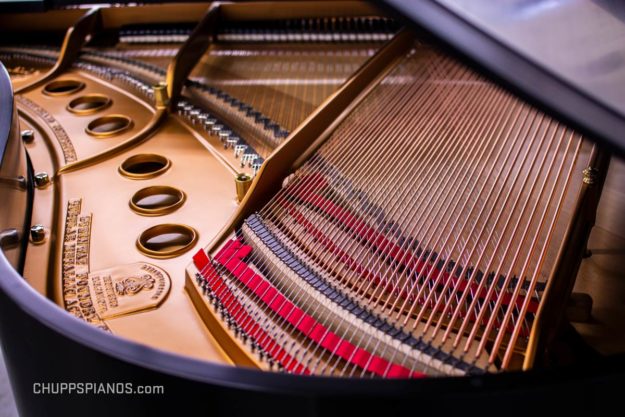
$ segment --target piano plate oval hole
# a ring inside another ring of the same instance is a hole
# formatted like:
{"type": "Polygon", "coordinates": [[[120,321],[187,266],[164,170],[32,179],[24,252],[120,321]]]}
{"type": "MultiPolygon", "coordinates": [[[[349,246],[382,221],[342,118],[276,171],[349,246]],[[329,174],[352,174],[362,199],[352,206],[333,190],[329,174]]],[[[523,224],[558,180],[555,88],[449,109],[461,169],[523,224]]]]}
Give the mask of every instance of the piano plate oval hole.
{"type": "Polygon", "coordinates": [[[61,80],[53,81],[47,84],[43,89],[43,93],[50,96],[64,96],[73,94],[81,90],[85,87],[85,83],[75,80],[69,79],[61,80]]]}
{"type": "Polygon", "coordinates": [[[173,187],[167,186],[150,186],[137,191],[130,200],[129,204],[132,210],[141,215],[148,216],[158,216],[173,212],[181,206],[185,201],[186,197],[183,191],[173,187]]]}
{"type": "Polygon", "coordinates": [[[147,229],[138,237],[136,244],[138,249],[143,253],[149,257],[163,259],[175,257],[189,250],[195,243],[198,237],[197,232],[192,228],[188,226],[180,224],[160,224],[147,229]]]}
{"type": "Polygon", "coordinates": [[[120,174],[128,178],[135,179],[146,179],[153,178],[160,175],[169,169],[171,165],[171,162],[163,156],[155,154],[138,154],[128,158],[120,165],[119,170],[120,174]]]}
{"type": "Polygon", "coordinates": [[[67,109],[70,112],[79,115],[88,115],[93,114],[106,108],[112,104],[112,100],[107,96],[99,94],[88,94],[74,99],[68,104],[67,109]]]}
{"type": "Polygon", "coordinates": [[[131,128],[133,123],[129,117],[122,115],[106,115],[98,118],[90,122],[85,131],[90,135],[99,138],[105,138],[118,135],[131,128]]]}

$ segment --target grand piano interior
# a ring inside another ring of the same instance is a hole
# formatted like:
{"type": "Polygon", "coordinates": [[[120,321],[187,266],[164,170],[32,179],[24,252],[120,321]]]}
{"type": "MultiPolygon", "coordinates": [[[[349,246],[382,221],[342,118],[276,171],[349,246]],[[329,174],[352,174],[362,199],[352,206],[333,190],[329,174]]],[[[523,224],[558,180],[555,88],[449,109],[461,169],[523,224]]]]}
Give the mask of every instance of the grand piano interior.
{"type": "MultiPolygon", "coordinates": [[[[462,17],[496,40],[552,75],[555,70],[570,90],[589,85],[613,117],[622,119],[621,49],[612,44],[590,54],[593,41],[586,39],[574,61],[584,69],[566,67],[566,51],[557,51],[551,68],[521,35],[532,28],[547,40],[553,34],[543,28],[556,11],[564,22],[593,7],[607,19],[605,32],[622,41],[624,30],[617,11],[602,1],[583,6],[509,2],[481,15],[483,2],[450,1],[427,5],[397,2],[374,4],[357,1],[196,3],[79,6],[57,4],[0,13],[0,60],[6,70],[1,92],[0,219],[3,288],[16,282],[34,289],[29,308],[65,320],[51,328],[62,336],[66,325],[87,336],[80,343],[90,347],[123,362],[116,349],[141,349],[156,362],[134,366],[159,372],[159,355],[168,356],[168,376],[178,360],[190,360],[207,373],[191,377],[182,370],[174,375],[206,382],[217,373],[236,386],[239,368],[261,388],[274,386],[263,375],[282,374],[278,386],[315,394],[315,378],[330,377],[333,384],[357,387],[362,378],[376,383],[487,380],[492,388],[509,376],[566,375],[572,369],[616,369],[625,348],[625,170],[622,141],[593,128],[600,118],[578,116],[576,102],[557,101],[544,82],[528,86],[513,70],[508,77],[485,59],[487,46],[473,52],[454,40],[454,27],[436,26],[436,10],[462,17]],[[505,11],[512,22],[508,28],[499,19],[505,11]]],[[[22,344],[4,323],[2,337],[16,391],[23,381],[15,350],[22,344]]],[[[22,410],[34,410],[27,393],[18,395],[22,410]]]]}

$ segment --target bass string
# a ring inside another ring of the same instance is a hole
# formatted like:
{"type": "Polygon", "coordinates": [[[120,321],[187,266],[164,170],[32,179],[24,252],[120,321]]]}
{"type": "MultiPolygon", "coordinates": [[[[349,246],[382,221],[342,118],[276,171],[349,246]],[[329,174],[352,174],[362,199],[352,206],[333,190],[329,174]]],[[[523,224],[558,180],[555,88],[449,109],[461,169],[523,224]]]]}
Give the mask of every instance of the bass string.
{"type": "MultiPolygon", "coordinates": [[[[498,248],[503,247],[506,240],[506,233],[514,214],[517,210],[518,205],[521,200],[522,192],[520,191],[515,194],[515,200],[510,204],[509,202],[514,193],[508,192],[503,203],[502,203],[493,223],[495,226],[501,222],[501,216],[505,214],[507,205],[511,205],[511,207],[508,211],[508,216],[503,225],[498,228],[502,231],[499,237],[495,237],[495,244],[492,246],[497,249],[492,252],[483,271],[489,271],[493,268],[493,263],[497,261],[496,256],[498,248]]],[[[545,115],[540,114],[539,122],[535,124],[536,129],[534,133],[531,137],[529,145],[525,147],[524,153],[517,175],[513,175],[513,181],[509,189],[523,190],[528,183],[532,183],[530,174],[523,176],[519,175],[523,166],[527,164],[529,152],[536,146],[536,149],[540,149],[544,144],[546,139],[547,129],[543,129],[543,133],[537,145],[534,145],[538,133],[538,129],[542,124],[545,115]],[[517,188],[517,182],[521,177],[523,180],[522,184],[517,188]]],[[[454,343],[454,347],[458,346],[459,340],[469,322],[466,321],[461,323],[459,331],[454,343]]],[[[497,285],[497,279],[498,275],[493,274],[494,280],[484,299],[491,300],[492,292],[497,285]]],[[[487,279],[482,279],[475,290],[476,293],[481,293],[487,283],[487,279]]],[[[472,312],[477,305],[479,297],[474,297],[466,311],[472,312]]],[[[514,235],[510,234],[503,254],[505,255],[513,241],[514,235]]],[[[534,167],[537,161],[535,158],[529,160],[531,166],[526,169],[527,172],[535,172],[534,167]]],[[[456,307],[451,324],[455,326],[455,320],[458,316],[459,309],[456,307]]],[[[479,260],[478,264],[482,262],[486,254],[484,251],[479,254],[479,260]]],[[[465,298],[469,295],[469,286],[464,291],[462,297],[465,298]]],[[[478,313],[474,323],[482,323],[478,313]]],[[[488,238],[489,242],[493,236],[491,232],[488,238]]],[[[486,308],[490,303],[486,302],[483,306],[486,308]]],[[[503,261],[504,255],[498,260],[503,261]]],[[[501,291],[505,290],[504,284],[501,291]]],[[[465,351],[469,349],[466,346],[465,351]]]]}
{"type": "MultiPolygon", "coordinates": [[[[564,186],[560,188],[560,194],[557,200],[552,219],[547,229],[547,238],[540,249],[537,263],[534,271],[531,275],[530,287],[530,293],[535,286],[546,252],[547,245],[550,241],[560,210],[565,193],[571,177],[572,172],[582,144],[581,140],[576,141],[575,151],[569,152],[574,142],[574,133],[569,131],[569,137],[565,151],[556,172],[556,175],[549,191],[547,201],[540,216],[540,221],[537,229],[541,230],[547,220],[548,215],[551,202],[558,190],[557,185],[565,171],[565,164],[567,161],[567,156],[572,153],[570,161],[566,169],[564,186]]],[[[524,275],[530,264],[530,259],[532,252],[536,250],[539,244],[539,233],[535,233],[529,252],[524,262],[522,272],[520,276],[524,275]]],[[[518,338],[519,326],[525,313],[527,306],[519,312],[519,317],[512,333],[509,345],[518,338]]],[[[495,342],[491,356],[491,362],[495,359],[496,351],[498,351],[503,341],[502,336],[503,332],[500,332],[495,342]]],[[[512,298],[515,303],[521,292],[521,286],[522,280],[519,280],[515,286],[512,298]]],[[[510,362],[512,355],[512,351],[508,348],[504,356],[503,366],[506,367],[510,362]]],[[[505,327],[512,318],[512,313],[509,307],[505,314],[502,326],[505,327]]]]}
{"type": "MultiPolygon", "coordinates": [[[[489,296],[487,294],[486,298],[486,302],[483,304],[488,305],[489,296]]],[[[459,338],[462,334],[462,332],[458,332],[457,338],[458,336],[459,338]]],[[[456,309],[456,318],[457,316],[457,312],[460,307],[458,304],[458,307],[456,309]]],[[[476,301],[480,298],[475,296],[474,301],[476,301]]],[[[450,326],[448,326],[448,330],[449,329],[453,328],[453,324],[450,326]]],[[[466,321],[462,324],[465,324],[469,322],[469,320],[464,320],[466,321]]],[[[482,284],[486,281],[484,280],[479,284],[482,284]]],[[[486,268],[485,271],[487,271],[490,269],[486,268]]],[[[466,287],[465,292],[469,289],[467,288],[466,287]]],[[[415,321],[415,325],[416,324],[419,322],[415,321]]],[[[470,314],[468,317],[469,317],[470,320],[470,314]]],[[[477,323],[479,324],[479,320],[477,323]]],[[[535,134],[537,132],[536,130],[535,134]]],[[[503,236],[503,235],[504,234],[500,235],[503,236]]],[[[504,287],[505,289],[505,284],[504,287]]]]}
{"type": "MultiPolygon", "coordinates": [[[[465,183],[466,175],[471,173],[465,173],[465,176],[455,175],[447,173],[447,174],[440,175],[447,178],[455,178],[455,185],[452,187],[443,187],[449,192],[445,196],[443,192],[437,196],[444,200],[451,201],[446,198],[450,193],[453,195],[460,184],[465,183]]],[[[481,144],[480,149],[473,146],[465,151],[466,154],[470,154],[474,159],[477,158],[475,162],[479,161],[483,156],[486,150],[488,150],[491,144],[487,142],[481,144]]],[[[474,145],[479,142],[474,140],[476,135],[480,135],[486,126],[481,124],[481,120],[477,118],[474,119],[475,125],[481,128],[473,131],[475,132],[471,135],[460,132],[459,137],[469,138],[465,141],[474,145]]],[[[461,156],[456,157],[452,154],[449,159],[459,161],[463,159],[461,156]]],[[[386,302],[382,304],[382,310],[386,309],[391,298],[390,296],[386,302]]],[[[447,212],[447,207],[440,205],[438,211],[447,212]]],[[[440,225],[435,225],[432,223],[427,226],[436,228],[440,225]]],[[[393,294],[397,294],[396,286],[391,293],[393,294]]],[[[479,164],[475,163],[471,164],[471,160],[468,160],[471,165],[477,166],[479,164]]],[[[435,218],[438,216],[434,213],[430,218],[435,218]]],[[[408,219],[407,224],[411,223],[408,219]]],[[[391,217],[394,213],[390,213],[391,217]]],[[[415,235],[419,235],[419,233],[415,233],[415,235]]],[[[427,248],[430,245],[426,244],[427,248]]],[[[404,250],[407,248],[400,248],[404,250]]]]}
{"type": "MultiPolygon", "coordinates": [[[[384,158],[384,160],[391,160],[392,162],[393,158],[384,158]]],[[[385,175],[382,173],[377,176],[382,177],[385,175]]],[[[412,160],[412,158],[407,158],[408,160],[412,160]]]]}
{"type": "MultiPolygon", "coordinates": [[[[490,334],[493,329],[496,319],[502,320],[499,314],[503,297],[501,295],[508,288],[514,271],[513,269],[517,262],[522,250],[522,245],[531,230],[531,223],[539,206],[540,200],[544,192],[547,180],[553,171],[554,165],[556,158],[556,151],[553,152],[553,157],[548,160],[547,155],[550,153],[547,151],[542,153],[542,157],[539,165],[540,169],[536,169],[536,179],[532,182],[528,195],[532,195],[536,191],[536,187],[538,183],[538,174],[542,174],[543,179],[540,183],[537,196],[531,210],[527,210],[528,206],[531,202],[530,197],[526,199],[520,213],[527,213],[528,220],[523,227],[522,217],[518,217],[512,230],[512,236],[516,236],[519,231],[523,230],[519,239],[519,243],[512,246],[510,241],[503,253],[509,254],[513,248],[513,254],[512,258],[506,257],[509,261],[509,266],[505,274],[501,269],[505,267],[503,262],[499,262],[495,274],[496,277],[503,273],[504,277],[504,282],[502,286],[502,290],[496,298],[495,305],[485,326],[477,350],[478,354],[483,351],[487,342],[490,340],[490,334]],[[544,165],[548,161],[546,172],[544,172],[544,165]]],[[[557,131],[554,129],[548,142],[549,149],[553,146],[557,131]]],[[[560,147],[563,137],[563,133],[559,138],[555,148],[556,150],[560,147]]],[[[475,324],[470,335],[470,340],[477,334],[475,324]]],[[[488,291],[496,291],[496,286],[492,285],[488,291]]],[[[480,318],[484,315],[485,307],[479,313],[480,318]]],[[[518,274],[519,280],[523,281],[523,274],[518,274]]],[[[502,330],[501,333],[505,333],[505,326],[499,326],[502,330]]],[[[494,361],[492,355],[490,361],[494,361]]]]}
{"type": "Polygon", "coordinates": [[[211,49],[202,61],[201,76],[210,81],[221,89],[258,109],[289,130],[296,128],[322,101],[332,93],[363,64],[370,54],[364,52],[377,50],[380,45],[355,45],[347,43],[327,46],[321,45],[298,44],[298,48],[306,48],[311,52],[307,54],[297,54],[291,45],[273,45],[268,49],[262,45],[245,43],[234,46],[221,46],[211,49]]]}
{"type": "MultiPolygon", "coordinates": [[[[337,358],[336,364],[338,364],[339,363],[337,358]]],[[[346,362],[345,367],[347,367],[348,363],[347,364],[346,362]]],[[[466,294],[466,289],[465,292],[466,294]]],[[[318,158],[317,160],[319,160],[318,158]]],[[[389,165],[390,165],[390,164],[389,163],[389,165]]],[[[396,202],[397,204],[397,201],[396,202]]],[[[439,300],[440,302],[440,299],[439,300]]],[[[440,323],[439,322],[439,324],[440,324],[440,323]]],[[[449,329],[449,328],[448,327],[448,329],[449,329]]],[[[318,347],[318,346],[317,345],[317,347],[318,347]]]]}
{"type": "MultiPolygon", "coordinates": [[[[463,194],[468,195],[474,194],[474,189],[476,185],[480,184],[481,186],[476,198],[472,203],[468,213],[466,216],[455,241],[449,250],[450,254],[445,259],[442,267],[437,268],[437,273],[436,280],[431,287],[436,287],[443,271],[447,269],[452,258],[451,254],[455,249],[462,237],[462,233],[469,221],[471,215],[477,206],[485,189],[489,181],[476,181],[473,185],[472,190],[463,194]]],[[[456,262],[452,270],[448,275],[452,277],[458,272],[460,277],[462,277],[468,265],[474,251],[481,242],[485,248],[487,244],[480,239],[481,233],[475,239],[475,245],[469,254],[464,256],[468,259],[464,263],[456,262]],[[460,264],[465,264],[460,270],[458,268],[460,264]]],[[[503,135],[497,140],[500,142],[497,147],[497,153],[493,158],[492,151],[485,158],[491,161],[499,161],[502,153],[506,147],[502,146],[508,139],[509,135],[514,127],[514,123],[504,123],[499,126],[504,129],[507,124],[509,131],[507,135],[503,135]]],[[[500,168],[491,184],[486,200],[488,200],[493,192],[501,174],[515,146],[507,146],[508,151],[504,159],[503,163],[499,164],[500,168]]],[[[490,164],[490,170],[485,176],[484,171],[487,164],[483,164],[479,172],[475,174],[476,178],[481,178],[485,177],[491,179],[496,164],[490,164]]],[[[431,314],[422,332],[425,334],[435,315],[431,314]]],[[[440,297],[432,309],[433,312],[439,311],[440,303],[445,297],[440,297]]],[[[467,235],[473,236],[478,223],[476,220],[467,235]]],[[[445,312],[452,304],[450,299],[446,299],[445,310],[439,315],[444,316],[445,312]]],[[[465,255],[466,247],[469,242],[468,240],[462,244],[462,248],[458,252],[465,255]]],[[[440,293],[445,294],[447,287],[452,279],[448,279],[440,293]]],[[[481,218],[482,212],[488,205],[483,203],[477,218],[481,218]]],[[[426,281],[432,281],[431,274],[434,269],[431,269],[425,278],[426,281]]],[[[436,265],[440,257],[440,253],[431,263],[436,265]]],[[[487,225],[487,221],[483,221],[482,232],[484,231],[487,225]]],[[[456,303],[460,303],[456,292],[451,291],[451,294],[456,294],[456,303]]],[[[516,135],[515,140],[511,142],[515,145],[520,135],[516,135]]],[[[491,135],[496,135],[496,130],[490,130],[491,135]]],[[[435,329],[430,339],[434,339],[436,333],[435,329]]],[[[423,303],[427,307],[429,299],[426,299],[423,303]]],[[[438,322],[437,328],[443,323],[443,319],[438,322]]],[[[450,229],[450,234],[455,230],[455,226],[450,229]]],[[[513,107],[511,104],[508,109],[512,111],[513,107]]],[[[479,264],[471,264],[478,268],[479,264]]],[[[499,188],[500,194],[504,188],[499,188]]],[[[516,118],[521,114],[518,111],[516,118]]],[[[403,312],[403,307],[398,310],[403,312]]],[[[462,280],[457,280],[458,284],[462,280]]]]}
{"type": "MultiPolygon", "coordinates": [[[[538,127],[542,121],[541,117],[538,123],[534,123],[535,118],[535,114],[529,121],[535,125],[534,133],[531,137],[530,142],[525,148],[526,150],[520,164],[517,163],[520,152],[515,152],[515,157],[513,162],[509,167],[494,202],[490,204],[485,204],[483,208],[490,206],[490,210],[476,239],[480,242],[482,236],[489,221],[504,189],[503,184],[510,180],[510,176],[515,166],[519,166],[519,169],[524,164],[530,149],[536,138],[536,135],[539,131],[538,127]]],[[[469,292],[470,285],[467,285],[460,299],[460,301],[456,303],[456,307],[451,319],[447,325],[446,331],[440,343],[445,343],[450,331],[455,327],[455,321],[459,316],[460,311],[469,292]]],[[[480,270],[480,264],[485,254],[485,250],[488,246],[492,237],[496,237],[495,233],[497,221],[496,221],[490,231],[484,247],[479,256],[477,262],[470,264],[476,266],[473,271],[480,270]]],[[[451,281],[447,281],[441,291],[443,300],[445,292],[452,294],[458,294],[458,287],[461,283],[461,280],[457,280],[455,286],[455,288],[449,292],[448,289],[451,281]]],[[[442,326],[444,320],[440,320],[432,332],[430,338],[434,338],[438,329],[442,326]]],[[[465,325],[471,321],[471,313],[465,315],[465,321],[461,324],[465,325]]],[[[460,271],[460,277],[463,277],[469,264],[465,264],[460,271]]],[[[444,316],[448,308],[452,307],[452,303],[448,303],[440,314],[444,316]]],[[[482,291],[479,287],[475,291],[474,302],[481,298],[476,295],[482,291]]],[[[474,253],[479,249],[476,245],[471,249],[470,257],[472,258],[474,253]]],[[[513,189],[515,184],[518,179],[518,175],[514,175],[511,189],[513,189]]],[[[521,134],[522,130],[518,130],[516,139],[522,138],[525,139],[521,134]]],[[[500,205],[500,215],[506,205],[507,201],[500,205]]],[[[484,285],[487,281],[484,277],[480,283],[480,287],[484,285]]],[[[484,305],[488,305],[488,300],[490,300],[487,295],[484,305]]],[[[506,201],[511,194],[509,191],[506,195],[506,201]]],[[[457,264],[452,271],[452,275],[457,269],[457,264]]],[[[457,337],[461,337],[462,333],[460,330],[457,337]]],[[[527,125],[529,131],[532,125],[527,125]]],[[[489,267],[483,270],[487,272],[489,267]]],[[[492,283],[496,286],[496,280],[492,283]]],[[[457,344],[454,344],[454,352],[457,344]]],[[[503,233],[499,236],[504,237],[503,233]]],[[[471,308],[466,310],[470,312],[471,308]]],[[[513,150],[511,146],[510,151],[513,150]]]]}
{"type": "MultiPolygon", "coordinates": [[[[408,154],[409,157],[406,159],[411,160],[415,159],[417,158],[410,157],[410,154],[408,154]]],[[[384,173],[380,173],[382,174],[377,176],[380,177],[386,176],[385,175],[384,173]]],[[[373,147],[374,151],[379,147],[377,146],[375,146],[373,147]]],[[[353,248],[347,248],[351,250],[353,248]]],[[[331,239],[334,237],[330,236],[331,239]]],[[[365,163],[368,164],[368,163],[369,162],[365,163]]],[[[378,186],[377,184],[376,186],[378,186]]]]}
{"type": "MultiPolygon", "coordinates": [[[[529,111],[526,106],[519,104],[520,109],[524,110],[526,115],[516,133],[513,140],[509,140],[510,135],[517,126],[520,111],[516,116],[515,120],[509,126],[508,134],[504,136],[504,143],[512,142],[512,146],[508,146],[506,155],[503,160],[488,192],[486,203],[480,209],[479,218],[484,218],[481,228],[475,239],[478,242],[484,242],[483,250],[479,251],[477,246],[473,246],[468,255],[468,259],[473,259],[475,252],[480,252],[477,260],[470,265],[474,265],[474,271],[479,271],[487,247],[492,245],[492,238],[497,239],[496,228],[496,223],[490,227],[487,238],[482,238],[487,229],[487,224],[492,224],[491,218],[498,206],[502,212],[512,193],[506,193],[505,185],[512,176],[513,182],[508,188],[513,190],[519,175],[512,175],[514,168],[520,170],[524,163],[537,135],[532,135],[528,144],[524,140],[523,129],[525,125],[530,132],[532,123],[537,113],[533,113],[532,118],[528,120],[529,111]],[[526,143],[525,152],[521,152],[516,146],[521,146],[526,143]],[[484,212],[488,206],[489,210],[484,217],[484,212]],[[514,159],[509,163],[507,163],[512,155],[514,159]],[[505,201],[499,203],[503,195],[505,201]],[[493,192],[497,191],[493,200],[493,192]],[[504,175],[504,166],[507,171],[504,175]]],[[[470,285],[466,285],[465,289],[456,302],[456,306],[442,339],[443,344],[447,339],[449,333],[453,328],[469,293],[470,285]]],[[[467,262],[461,268],[457,262],[450,273],[450,277],[456,275],[462,277],[468,272],[469,263],[467,262]]],[[[450,294],[458,294],[462,280],[457,280],[450,294]]],[[[444,321],[440,320],[432,333],[433,338],[441,327],[444,321]]],[[[452,303],[447,303],[441,313],[442,317],[447,313],[447,309],[453,307],[452,303]]],[[[448,281],[441,292],[444,293],[450,281],[448,281]]],[[[500,161],[499,154],[493,160],[500,161]]],[[[474,235],[474,227],[469,234],[474,235]]],[[[463,246],[462,253],[467,249],[463,246]]],[[[505,147],[501,146],[500,153],[505,147]]],[[[536,131],[539,125],[535,124],[536,131]]],[[[477,295],[481,292],[476,290],[477,295]]],[[[483,278],[484,283],[487,278],[483,278]]]]}

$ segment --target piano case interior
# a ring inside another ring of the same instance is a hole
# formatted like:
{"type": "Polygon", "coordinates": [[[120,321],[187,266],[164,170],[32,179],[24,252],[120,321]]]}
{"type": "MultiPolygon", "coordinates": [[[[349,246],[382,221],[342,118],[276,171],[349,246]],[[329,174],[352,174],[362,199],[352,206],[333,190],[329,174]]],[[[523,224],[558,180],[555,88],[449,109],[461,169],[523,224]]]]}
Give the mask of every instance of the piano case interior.
{"type": "MultiPolygon", "coordinates": [[[[329,381],[358,390],[358,379],[377,382],[488,381],[496,388],[498,378],[562,372],[616,360],[625,352],[624,245],[625,169],[618,146],[506,81],[431,32],[385,7],[362,2],[177,3],[131,6],[61,7],[43,12],[0,14],[0,60],[6,69],[2,88],[0,176],[2,254],[8,266],[2,280],[19,280],[41,304],[89,338],[140,347],[146,356],[160,354],[210,370],[196,378],[237,384],[238,369],[264,388],[329,381]]],[[[11,362],[14,341],[6,329],[1,338],[11,362]]],[[[146,367],[158,371],[158,360],[146,367]]]]}

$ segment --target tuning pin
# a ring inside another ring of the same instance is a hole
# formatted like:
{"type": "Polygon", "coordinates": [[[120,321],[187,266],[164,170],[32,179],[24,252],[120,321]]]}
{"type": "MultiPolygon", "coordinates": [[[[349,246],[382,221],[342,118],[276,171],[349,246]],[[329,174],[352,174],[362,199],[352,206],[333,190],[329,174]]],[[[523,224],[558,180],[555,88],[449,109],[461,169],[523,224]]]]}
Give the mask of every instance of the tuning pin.
{"type": "Polygon", "coordinates": [[[263,161],[259,158],[255,161],[261,161],[259,162],[254,162],[251,167],[253,172],[253,175],[256,175],[260,169],[262,165],[263,161]]]}
{"type": "Polygon", "coordinates": [[[209,116],[206,119],[204,122],[204,130],[210,133],[212,131],[212,127],[217,123],[217,120],[216,119],[209,116]]]}
{"type": "Polygon", "coordinates": [[[188,103],[183,106],[182,114],[185,116],[189,116],[190,112],[194,109],[194,106],[188,103]]]}
{"type": "Polygon", "coordinates": [[[232,133],[232,131],[222,128],[218,133],[219,137],[221,142],[225,144],[227,149],[227,140],[230,136],[232,133]]]}
{"type": "Polygon", "coordinates": [[[240,140],[234,147],[234,154],[235,158],[238,158],[247,148],[248,147],[247,144],[243,143],[242,144],[240,140]]]}
{"type": "Polygon", "coordinates": [[[280,128],[275,134],[276,137],[281,138],[285,138],[289,136],[289,132],[287,130],[283,129],[280,128]]]}
{"type": "Polygon", "coordinates": [[[226,143],[227,147],[230,147],[234,149],[236,145],[240,140],[239,136],[233,135],[232,134],[226,139],[226,143]]]}
{"type": "Polygon", "coordinates": [[[198,109],[195,109],[194,107],[194,109],[190,111],[189,115],[192,123],[194,125],[199,121],[198,119],[201,113],[202,112],[198,109]]]}
{"type": "Polygon", "coordinates": [[[258,158],[258,155],[254,153],[244,153],[242,158],[241,159],[241,163],[243,167],[245,164],[249,164],[251,166],[254,160],[258,158]]]}
{"type": "Polygon", "coordinates": [[[205,125],[205,123],[209,116],[205,113],[202,113],[197,116],[197,124],[200,126],[204,127],[205,125]]]}
{"type": "Polygon", "coordinates": [[[216,123],[212,125],[210,134],[211,133],[212,134],[218,135],[224,128],[224,127],[222,124],[216,123]]]}

